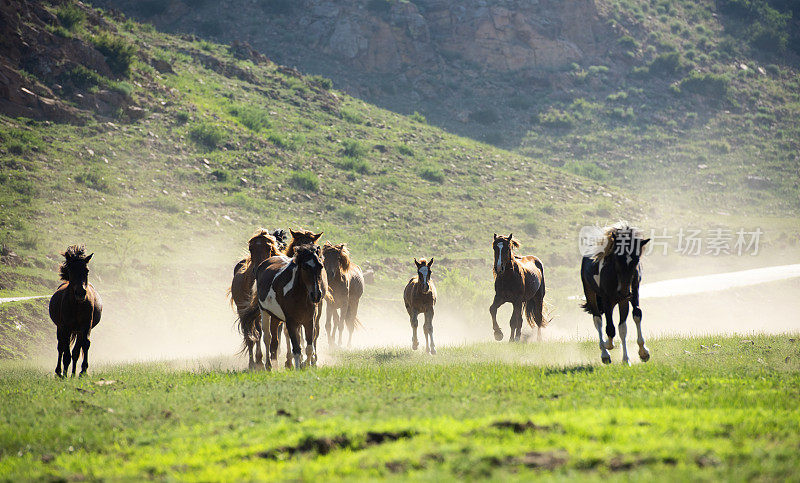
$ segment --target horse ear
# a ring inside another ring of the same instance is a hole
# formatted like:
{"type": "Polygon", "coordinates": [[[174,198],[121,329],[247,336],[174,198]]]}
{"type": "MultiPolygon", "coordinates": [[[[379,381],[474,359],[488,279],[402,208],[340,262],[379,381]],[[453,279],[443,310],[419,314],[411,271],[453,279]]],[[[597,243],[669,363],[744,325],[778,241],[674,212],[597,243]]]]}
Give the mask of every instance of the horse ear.
{"type": "Polygon", "coordinates": [[[421,266],[420,265],[419,261],[415,258],[414,257],[414,262],[417,267],[421,266]]]}
{"type": "Polygon", "coordinates": [[[498,236],[495,232],[494,234],[494,238],[495,240],[499,237],[498,236]]]}
{"type": "Polygon", "coordinates": [[[289,230],[293,238],[297,238],[297,235],[299,235],[299,233],[292,229],[289,230]]]}
{"type": "Polygon", "coordinates": [[[434,258],[432,257],[428,263],[428,267],[432,266],[432,265],[434,262],[434,258]]]}
{"type": "MultiPolygon", "coordinates": [[[[91,259],[93,257],[93,253],[91,254],[90,254],[85,260],[87,264],[91,259]]],[[[644,245],[644,244],[645,243],[641,244],[644,245]]]]}
{"type": "Polygon", "coordinates": [[[513,233],[510,233],[508,237],[508,240],[511,240],[513,237],[513,233]]]}
{"type": "Polygon", "coordinates": [[[312,237],[312,240],[316,241],[322,236],[324,232],[321,232],[317,234],[312,234],[311,239],[312,237]]]}

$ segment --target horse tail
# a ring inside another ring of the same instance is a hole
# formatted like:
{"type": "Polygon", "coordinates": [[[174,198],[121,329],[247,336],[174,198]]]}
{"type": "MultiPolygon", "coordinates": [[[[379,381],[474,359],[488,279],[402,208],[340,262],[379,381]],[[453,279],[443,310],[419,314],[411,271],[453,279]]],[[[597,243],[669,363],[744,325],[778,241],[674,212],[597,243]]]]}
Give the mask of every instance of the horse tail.
{"type": "Polygon", "coordinates": [[[544,317],[545,310],[544,299],[546,290],[543,264],[537,257],[534,261],[535,265],[539,268],[541,275],[540,287],[534,296],[529,300],[524,303],[524,308],[526,319],[531,327],[536,326],[540,328],[546,327],[551,320],[544,317]]]}
{"type": "Polygon", "coordinates": [[[232,290],[229,286],[226,290],[226,296],[232,308],[235,310],[236,308],[235,302],[232,295],[232,290]]]}
{"type": "Polygon", "coordinates": [[[257,296],[257,292],[254,285],[253,293],[250,304],[245,308],[238,310],[238,317],[237,321],[239,330],[243,337],[243,350],[246,349],[246,345],[248,340],[253,342],[258,341],[259,337],[257,322],[260,321],[260,314],[261,312],[257,296]]]}

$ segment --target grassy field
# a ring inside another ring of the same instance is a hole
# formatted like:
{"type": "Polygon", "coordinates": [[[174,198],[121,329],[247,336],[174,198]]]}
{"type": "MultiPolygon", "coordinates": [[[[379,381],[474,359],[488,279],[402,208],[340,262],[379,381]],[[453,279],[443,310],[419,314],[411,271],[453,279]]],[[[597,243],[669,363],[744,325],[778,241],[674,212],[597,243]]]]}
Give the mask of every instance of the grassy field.
{"type": "Polygon", "coordinates": [[[50,371],[21,362],[3,362],[0,366],[0,479],[167,479],[206,480],[348,478],[394,477],[420,479],[482,478],[527,480],[536,475],[552,479],[625,480],[635,478],[651,480],[772,480],[797,478],[800,414],[796,402],[800,392],[800,341],[789,335],[651,340],[652,361],[623,368],[615,349],[613,366],[601,366],[595,343],[491,344],[443,348],[435,359],[404,349],[376,349],[338,354],[335,365],[297,372],[230,372],[218,361],[201,362],[195,370],[180,369],[176,364],[102,366],[83,379],[55,380],[50,371]]]}

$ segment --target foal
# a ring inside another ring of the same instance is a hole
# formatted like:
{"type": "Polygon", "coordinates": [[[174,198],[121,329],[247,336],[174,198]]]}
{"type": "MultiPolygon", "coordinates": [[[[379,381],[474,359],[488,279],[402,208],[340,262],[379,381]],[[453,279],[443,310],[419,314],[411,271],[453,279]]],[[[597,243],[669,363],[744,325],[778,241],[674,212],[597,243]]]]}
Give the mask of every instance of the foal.
{"type": "Polygon", "coordinates": [[[99,295],[88,280],[88,264],[94,254],[86,256],[84,246],[72,245],[62,254],[65,260],[60,267],[60,277],[63,282],[51,298],[49,304],[49,316],[57,327],[58,359],[55,372],[58,377],[62,377],[62,360],[63,362],[63,375],[66,375],[70,362],[70,344],[75,343],[71,354],[72,364],[72,375],[75,375],[78,358],[82,349],[83,355],[80,375],[84,375],[88,368],[88,352],[90,345],[90,332],[100,321],[102,310],[102,303],[99,295]]]}
{"type": "Polygon", "coordinates": [[[437,295],[434,284],[430,280],[431,268],[434,258],[427,262],[424,258],[418,261],[415,257],[414,261],[417,268],[417,276],[409,280],[404,291],[404,303],[409,316],[413,332],[412,343],[412,349],[416,350],[418,346],[417,330],[418,324],[418,314],[423,313],[425,318],[423,328],[426,340],[426,351],[433,355],[436,354],[433,337],[433,329],[432,322],[437,295]]]}

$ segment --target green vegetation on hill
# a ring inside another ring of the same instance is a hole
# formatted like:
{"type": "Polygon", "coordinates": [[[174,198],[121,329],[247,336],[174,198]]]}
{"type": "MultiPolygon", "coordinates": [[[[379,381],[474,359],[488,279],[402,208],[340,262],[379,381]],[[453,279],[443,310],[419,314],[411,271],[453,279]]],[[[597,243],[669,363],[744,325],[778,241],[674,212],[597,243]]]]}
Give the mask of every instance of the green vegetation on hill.
{"type": "Polygon", "coordinates": [[[92,371],[89,377],[61,380],[19,363],[0,363],[0,479],[71,479],[274,480],[395,477],[433,480],[468,479],[529,480],[533,478],[612,480],[784,480],[797,476],[800,421],[796,401],[799,382],[797,339],[779,336],[649,340],[653,360],[630,367],[597,365],[597,343],[491,344],[453,347],[432,358],[406,349],[382,349],[344,353],[336,366],[303,371],[226,372],[209,361],[196,373],[163,365],[109,366],[92,371]]]}

